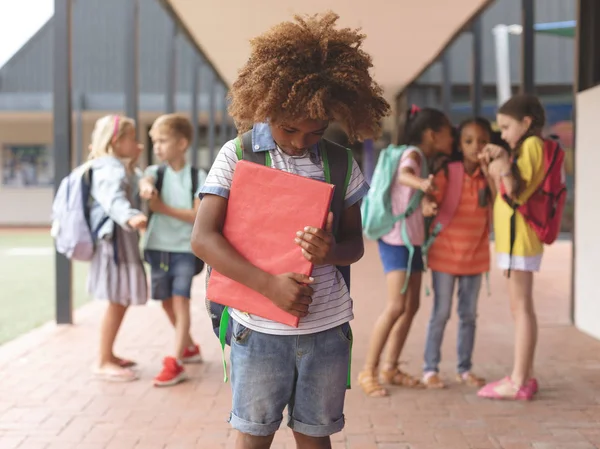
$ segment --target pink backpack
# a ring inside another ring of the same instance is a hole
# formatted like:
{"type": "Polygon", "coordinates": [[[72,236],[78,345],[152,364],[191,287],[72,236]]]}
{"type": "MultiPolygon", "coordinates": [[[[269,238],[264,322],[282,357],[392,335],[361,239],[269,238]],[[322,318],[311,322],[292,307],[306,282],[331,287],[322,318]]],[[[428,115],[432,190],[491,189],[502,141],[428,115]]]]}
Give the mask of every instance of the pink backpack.
{"type": "Polygon", "coordinates": [[[461,198],[463,182],[462,181],[464,174],[464,166],[462,162],[458,161],[449,163],[447,167],[448,171],[448,180],[445,195],[439,211],[433,221],[430,234],[422,249],[423,255],[425,259],[428,251],[431,247],[435,239],[448,225],[454,216],[461,198]]]}
{"type": "MultiPolygon", "coordinates": [[[[442,204],[432,223],[430,234],[422,248],[422,252],[426,268],[427,254],[436,238],[449,224],[454,216],[458,207],[462,193],[464,170],[464,164],[460,161],[456,161],[448,164],[448,180],[446,190],[442,204]]],[[[486,277],[488,288],[488,295],[490,294],[489,289],[489,284],[488,273],[486,273],[486,277]]],[[[491,207],[490,210],[490,228],[492,223],[491,216],[491,207]]],[[[429,295],[428,288],[427,289],[427,295],[429,295]]]]}

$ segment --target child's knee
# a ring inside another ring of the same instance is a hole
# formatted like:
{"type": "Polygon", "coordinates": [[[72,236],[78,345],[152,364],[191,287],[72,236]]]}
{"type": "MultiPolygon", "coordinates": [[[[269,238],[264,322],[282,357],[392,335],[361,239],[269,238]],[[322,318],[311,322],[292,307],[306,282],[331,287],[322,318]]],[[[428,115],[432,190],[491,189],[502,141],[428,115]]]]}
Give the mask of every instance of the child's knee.
{"type": "Polygon", "coordinates": [[[179,311],[189,311],[190,307],[190,299],[186,297],[182,296],[175,295],[173,298],[173,304],[175,308],[179,311]]]}
{"type": "Polygon", "coordinates": [[[388,305],[385,311],[385,315],[392,321],[396,321],[405,313],[406,309],[404,302],[396,302],[398,303],[390,304],[388,305]]]}
{"type": "Polygon", "coordinates": [[[514,317],[526,315],[525,316],[535,315],[534,307],[532,298],[526,297],[519,297],[515,298],[512,298],[511,303],[511,311],[514,317]]]}

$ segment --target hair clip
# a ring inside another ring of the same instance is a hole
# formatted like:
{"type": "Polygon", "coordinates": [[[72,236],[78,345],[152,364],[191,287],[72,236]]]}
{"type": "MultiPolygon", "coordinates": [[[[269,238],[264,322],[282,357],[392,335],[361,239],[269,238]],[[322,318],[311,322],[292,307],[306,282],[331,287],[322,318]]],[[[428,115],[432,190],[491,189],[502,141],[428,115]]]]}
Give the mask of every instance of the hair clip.
{"type": "Polygon", "coordinates": [[[412,104],[410,111],[410,116],[412,117],[416,115],[420,110],[421,112],[421,108],[414,104],[412,104]]]}
{"type": "Polygon", "coordinates": [[[113,134],[113,139],[115,139],[118,135],[119,128],[120,118],[117,114],[115,117],[115,118],[113,134]]]}

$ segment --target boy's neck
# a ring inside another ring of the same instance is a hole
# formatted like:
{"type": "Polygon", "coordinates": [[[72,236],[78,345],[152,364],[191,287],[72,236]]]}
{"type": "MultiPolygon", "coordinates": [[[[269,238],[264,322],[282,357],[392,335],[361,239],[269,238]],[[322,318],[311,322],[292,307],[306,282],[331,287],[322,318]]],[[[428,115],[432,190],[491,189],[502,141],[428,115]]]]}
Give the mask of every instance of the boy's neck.
{"type": "Polygon", "coordinates": [[[177,171],[181,171],[179,170],[183,169],[186,164],[185,156],[181,158],[178,158],[173,160],[167,161],[166,162],[172,170],[177,171]]]}

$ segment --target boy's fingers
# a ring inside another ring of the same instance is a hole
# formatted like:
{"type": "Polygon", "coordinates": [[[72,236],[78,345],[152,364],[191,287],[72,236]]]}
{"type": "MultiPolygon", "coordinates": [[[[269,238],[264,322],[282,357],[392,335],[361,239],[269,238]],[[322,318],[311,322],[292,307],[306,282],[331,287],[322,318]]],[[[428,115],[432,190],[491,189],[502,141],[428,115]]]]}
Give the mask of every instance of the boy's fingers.
{"type": "Polygon", "coordinates": [[[334,215],[333,217],[333,212],[329,212],[326,223],[325,230],[328,233],[332,233],[333,221],[334,215]]]}
{"type": "Polygon", "coordinates": [[[310,284],[314,282],[314,278],[308,276],[303,274],[297,273],[289,273],[287,276],[291,279],[292,279],[301,284],[310,284]]]}

